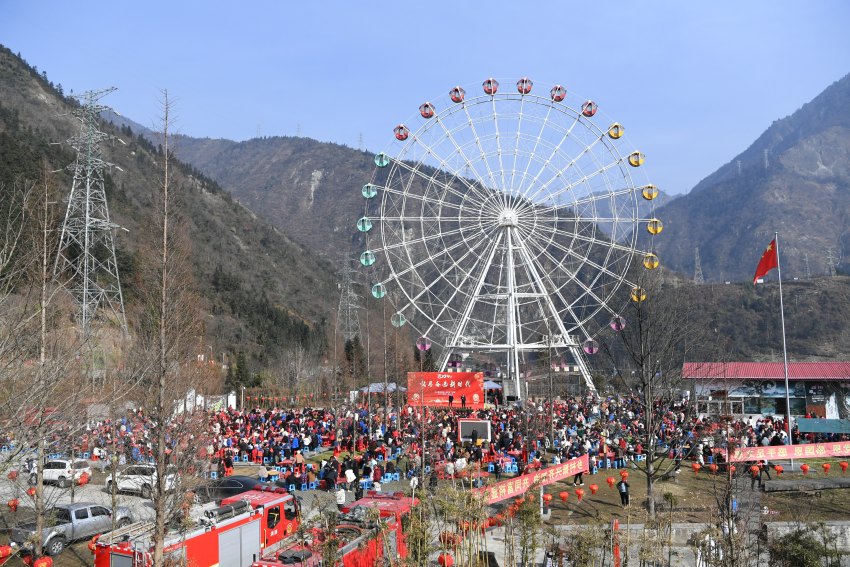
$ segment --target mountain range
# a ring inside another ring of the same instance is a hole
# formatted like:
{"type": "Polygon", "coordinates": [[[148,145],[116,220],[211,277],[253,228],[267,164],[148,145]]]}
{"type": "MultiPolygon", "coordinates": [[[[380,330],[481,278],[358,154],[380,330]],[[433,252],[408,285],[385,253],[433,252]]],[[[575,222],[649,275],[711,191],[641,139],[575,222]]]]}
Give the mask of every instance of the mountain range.
{"type": "MultiPolygon", "coordinates": [[[[372,178],[375,155],[341,145],[294,137],[267,137],[240,142],[177,135],[174,146],[180,160],[176,180],[184,194],[182,213],[194,250],[192,259],[206,330],[199,342],[220,351],[247,351],[259,367],[272,365],[296,344],[327,346],[338,298],[337,273],[346,258],[360,252],[354,224],[364,209],[361,187],[372,178]]],[[[846,76],[792,115],[773,124],[752,146],[697,185],[689,194],[665,199],[656,211],[666,227],[656,242],[664,267],[691,277],[695,247],[699,245],[703,271],[708,282],[747,280],[774,230],[780,230],[783,276],[803,279],[806,258],[813,276],[825,271],[825,251],[832,248],[837,258],[846,244],[850,151],[850,80],[846,76]]],[[[0,51],[0,182],[10,182],[18,176],[37,177],[40,157],[47,157],[57,170],[74,160],[73,153],[61,144],[79,129],[70,113],[74,103],[20,58],[3,47],[0,51]]],[[[129,230],[116,232],[116,245],[128,304],[133,307],[134,264],[139,244],[144,241],[158,179],[158,134],[125,118],[109,114],[101,129],[126,143],[109,143],[105,158],[118,166],[109,172],[107,183],[113,221],[129,230]]],[[[789,349],[799,359],[849,355],[850,280],[840,276],[789,285],[789,349]],[[829,324],[812,325],[817,318],[829,324]]],[[[774,287],[707,285],[717,309],[700,315],[732,344],[733,355],[747,359],[775,359],[775,335],[761,336],[758,330],[775,326],[774,287]]],[[[67,173],[56,176],[59,186],[71,187],[67,173]]]]}

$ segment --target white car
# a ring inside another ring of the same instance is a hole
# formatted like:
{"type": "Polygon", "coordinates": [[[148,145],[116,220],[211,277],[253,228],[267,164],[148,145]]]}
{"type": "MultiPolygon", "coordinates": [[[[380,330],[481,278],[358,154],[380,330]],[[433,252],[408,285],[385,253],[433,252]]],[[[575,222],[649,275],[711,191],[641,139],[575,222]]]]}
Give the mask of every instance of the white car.
{"type": "MultiPolygon", "coordinates": [[[[117,490],[120,491],[139,493],[143,498],[150,498],[153,492],[153,488],[156,482],[156,467],[153,465],[132,465],[128,467],[123,471],[109,476],[106,483],[107,491],[111,492],[113,483],[117,483],[117,490]]],[[[173,491],[176,486],[178,478],[177,468],[173,465],[169,465],[166,470],[165,486],[167,491],[173,491]]]]}
{"type": "MultiPolygon", "coordinates": [[[[63,488],[70,486],[71,482],[79,482],[81,476],[85,473],[91,479],[92,471],[87,460],[81,460],[56,459],[47,461],[42,468],[43,472],[43,479],[45,483],[56,483],[63,488]]],[[[36,481],[36,473],[31,473],[29,480],[31,485],[35,485],[36,481]]]]}

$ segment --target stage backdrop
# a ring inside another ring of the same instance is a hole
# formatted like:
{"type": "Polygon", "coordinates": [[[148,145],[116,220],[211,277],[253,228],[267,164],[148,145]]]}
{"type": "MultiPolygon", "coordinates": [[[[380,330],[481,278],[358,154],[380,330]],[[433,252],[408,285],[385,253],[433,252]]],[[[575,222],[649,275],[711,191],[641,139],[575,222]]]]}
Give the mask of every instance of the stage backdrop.
{"type": "Polygon", "coordinates": [[[466,395],[466,409],[483,409],[484,405],[483,372],[409,372],[408,377],[408,403],[415,406],[422,404],[424,396],[424,406],[437,407],[448,407],[448,396],[453,395],[453,408],[461,408],[461,395],[466,395]]]}

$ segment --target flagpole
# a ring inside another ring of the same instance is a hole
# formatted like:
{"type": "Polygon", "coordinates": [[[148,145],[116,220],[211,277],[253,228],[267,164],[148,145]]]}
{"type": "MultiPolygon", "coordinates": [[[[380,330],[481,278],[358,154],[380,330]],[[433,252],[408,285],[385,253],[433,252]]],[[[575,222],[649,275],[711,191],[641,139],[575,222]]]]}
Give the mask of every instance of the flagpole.
{"type": "Polygon", "coordinates": [[[793,445],[791,422],[790,405],[789,379],[788,374],[788,360],[786,342],[786,336],[784,316],[784,306],[782,290],[782,286],[781,269],[779,257],[779,249],[778,230],[775,234],[777,265],[777,270],[779,282],[780,307],[781,315],[782,340],[783,344],[784,372],[785,393],[786,403],[786,418],[788,437],[788,446],[793,445]]]}

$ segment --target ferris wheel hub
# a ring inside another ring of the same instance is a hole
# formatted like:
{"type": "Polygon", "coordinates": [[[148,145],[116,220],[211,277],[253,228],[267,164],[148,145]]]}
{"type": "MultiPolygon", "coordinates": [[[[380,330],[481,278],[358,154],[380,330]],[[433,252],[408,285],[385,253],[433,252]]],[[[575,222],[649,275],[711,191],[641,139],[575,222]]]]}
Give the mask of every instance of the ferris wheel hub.
{"type": "Polygon", "coordinates": [[[519,218],[518,213],[515,209],[511,208],[506,208],[500,212],[498,219],[499,225],[507,227],[514,227],[518,225],[519,218]]]}

